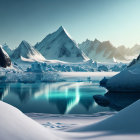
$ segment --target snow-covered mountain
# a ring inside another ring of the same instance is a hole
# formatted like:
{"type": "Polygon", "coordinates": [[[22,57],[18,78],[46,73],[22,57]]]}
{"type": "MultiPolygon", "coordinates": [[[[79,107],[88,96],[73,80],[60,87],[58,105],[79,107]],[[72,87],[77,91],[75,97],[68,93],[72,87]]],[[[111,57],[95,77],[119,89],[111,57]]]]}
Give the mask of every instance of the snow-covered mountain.
{"type": "Polygon", "coordinates": [[[137,55],[137,57],[140,53],[140,45],[137,44],[135,45],[131,48],[129,50],[127,53],[130,53],[127,55],[137,55]]]}
{"type": "Polygon", "coordinates": [[[128,61],[132,61],[132,60],[137,58],[140,53],[140,45],[137,44],[135,45],[130,48],[124,46],[120,46],[116,48],[128,61]]]}
{"type": "Polygon", "coordinates": [[[33,47],[26,41],[22,41],[19,46],[15,49],[11,57],[13,60],[17,60],[30,61],[45,61],[46,59],[33,47]]]}
{"type": "Polygon", "coordinates": [[[0,67],[4,67],[5,68],[11,66],[11,62],[10,58],[7,53],[3,50],[2,46],[0,44],[0,67]]]}
{"type": "Polygon", "coordinates": [[[11,56],[13,52],[6,43],[3,45],[2,46],[5,51],[6,51],[9,56],[11,56]]]}
{"type": "Polygon", "coordinates": [[[101,42],[100,41],[96,39],[93,41],[87,39],[86,41],[80,44],[79,43],[79,48],[91,59],[95,61],[104,62],[113,62],[118,60],[121,61],[126,61],[125,57],[120,53],[121,52],[117,50],[109,41],[105,41],[101,42]]]}
{"type": "Polygon", "coordinates": [[[85,55],[79,48],[77,44],[75,42],[63,27],[61,26],[57,31],[52,33],[48,35],[40,42],[35,45],[35,47],[46,59],[51,60],[59,60],[69,62],[80,62],[85,60],[88,59],[85,55]]]}

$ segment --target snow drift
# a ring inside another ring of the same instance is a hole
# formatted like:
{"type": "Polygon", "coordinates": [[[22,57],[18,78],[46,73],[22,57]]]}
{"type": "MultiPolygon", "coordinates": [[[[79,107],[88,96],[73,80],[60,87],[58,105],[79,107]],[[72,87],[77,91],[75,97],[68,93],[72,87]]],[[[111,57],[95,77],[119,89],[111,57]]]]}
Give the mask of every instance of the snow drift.
{"type": "Polygon", "coordinates": [[[1,112],[0,119],[0,139],[3,140],[12,140],[10,139],[17,140],[55,140],[59,139],[58,137],[54,136],[53,131],[52,133],[49,129],[45,128],[36,122],[24,115],[24,114],[14,107],[5,103],[1,101],[0,102],[0,108],[1,112]]]}
{"type": "Polygon", "coordinates": [[[95,124],[87,125],[89,126],[84,126],[84,127],[71,130],[70,131],[74,132],[89,131],[87,132],[104,131],[109,131],[115,134],[115,133],[126,134],[140,134],[140,127],[139,123],[140,113],[139,108],[140,104],[140,100],[137,101],[131,105],[122,110],[118,113],[117,114],[106,119],[95,124]]]}

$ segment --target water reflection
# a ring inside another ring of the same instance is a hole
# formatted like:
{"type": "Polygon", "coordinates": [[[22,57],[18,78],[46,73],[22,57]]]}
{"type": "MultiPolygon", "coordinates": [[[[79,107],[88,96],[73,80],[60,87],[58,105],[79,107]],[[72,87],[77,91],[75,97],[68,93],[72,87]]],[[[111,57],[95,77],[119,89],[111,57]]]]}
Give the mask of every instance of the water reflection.
{"type": "Polygon", "coordinates": [[[140,99],[140,93],[113,93],[107,92],[106,94],[102,95],[94,95],[93,98],[95,99],[96,103],[100,105],[100,106],[104,106],[108,107],[107,106],[111,108],[117,110],[115,111],[119,111],[124,108],[128,106],[136,101],[140,99]]]}
{"type": "Polygon", "coordinates": [[[96,84],[91,83],[75,82],[58,82],[56,83],[34,83],[30,84],[18,83],[4,84],[0,85],[0,99],[18,108],[22,111],[26,113],[32,112],[41,113],[50,113],[63,114],[70,113],[75,114],[79,113],[90,114],[95,112],[104,111],[111,111],[108,107],[106,108],[98,106],[99,105],[94,106],[93,94],[94,95],[99,94],[103,95],[106,91],[105,89],[96,84]]]}

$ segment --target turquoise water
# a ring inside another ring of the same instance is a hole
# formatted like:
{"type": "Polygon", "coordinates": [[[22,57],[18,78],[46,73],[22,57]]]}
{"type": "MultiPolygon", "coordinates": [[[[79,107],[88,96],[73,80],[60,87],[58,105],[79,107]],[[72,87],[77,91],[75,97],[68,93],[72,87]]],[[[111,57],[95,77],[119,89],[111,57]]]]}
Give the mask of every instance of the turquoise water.
{"type": "Polygon", "coordinates": [[[102,107],[96,104],[93,98],[93,95],[103,95],[106,93],[106,89],[99,86],[99,82],[95,81],[97,82],[91,83],[93,82],[67,82],[47,83],[32,83],[28,84],[20,83],[0,84],[0,99],[7,103],[8,103],[16,107],[25,113],[41,113],[60,114],[91,114],[99,112],[110,111],[114,111],[108,107],[102,107]]]}

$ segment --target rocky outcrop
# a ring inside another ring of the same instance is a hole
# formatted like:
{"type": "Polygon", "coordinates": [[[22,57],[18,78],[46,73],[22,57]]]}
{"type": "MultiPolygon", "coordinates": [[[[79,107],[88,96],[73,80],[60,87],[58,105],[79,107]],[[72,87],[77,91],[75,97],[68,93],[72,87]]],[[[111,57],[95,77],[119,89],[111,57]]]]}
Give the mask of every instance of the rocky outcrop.
{"type": "Polygon", "coordinates": [[[11,62],[10,58],[6,52],[2,49],[2,46],[0,46],[0,67],[4,67],[5,68],[11,66],[11,62]]]}

